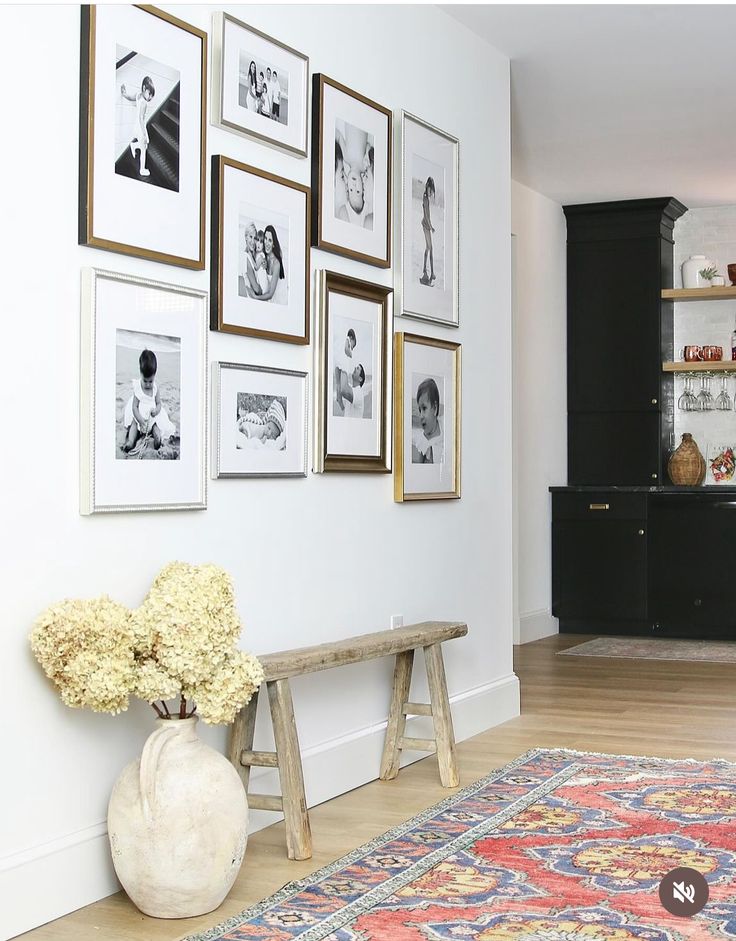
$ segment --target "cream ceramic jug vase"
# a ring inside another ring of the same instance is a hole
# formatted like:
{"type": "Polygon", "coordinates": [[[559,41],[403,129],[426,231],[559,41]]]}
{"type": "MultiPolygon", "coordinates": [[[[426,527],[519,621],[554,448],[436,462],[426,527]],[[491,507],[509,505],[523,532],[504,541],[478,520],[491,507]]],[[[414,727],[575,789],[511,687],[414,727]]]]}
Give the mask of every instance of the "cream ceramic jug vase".
{"type": "Polygon", "coordinates": [[[228,893],[240,869],[246,845],[248,809],[244,788],[234,767],[222,755],[201,741],[196,732],[197,717],[182,719],[158,719],[157,728],[145,743],[140,759],[125,767],[112,790],[108,811],[108,830],[114,866],[118,877],[129,897],[143,913],[160,918],[183,918],[207,913],[218,907],[228,893]]]}
{"type": "Polygon", "coordinates": [[[713,261],[704,255],[696,254],[689,257],[681,266],[682,280],[682,287],[688,289],[706,287],[710,286],[709,282],[702,278],[699,272],[714,265],[713,261]]]}

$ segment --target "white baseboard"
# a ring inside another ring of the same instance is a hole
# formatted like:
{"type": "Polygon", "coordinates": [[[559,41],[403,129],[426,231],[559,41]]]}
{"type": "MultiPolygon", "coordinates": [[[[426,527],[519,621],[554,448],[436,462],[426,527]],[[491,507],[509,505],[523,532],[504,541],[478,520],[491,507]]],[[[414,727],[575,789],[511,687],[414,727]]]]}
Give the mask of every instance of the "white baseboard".
{"type": "Polygon", "coordinates": [[[559,633],[558,623],[557,619],[553,617],[548,609],[543,609],[520,615],[520,644],[524,644],[538,640],[559,633]]]}
{"type": "MultiPolygon", "coordinates": [[[[0,941],[4,941],[118,891],[119,887],[111,863],[105,823],[101,822],[78,832],[0,860],[0,897],[3,901],[0,917],[0,941]]],[[[302,756],[308,803],[311,807],[375,779],[379,767],[386,723],[382,722],[304,750],[302,756]]],[[[451,699],[456,740],[461,741],[519,715],[519,684],[516,675],[512,673],[493,682],[455,695],[451,699]]],[[[260,769],[251,775],[252,789],[265,793],[278,793],[278,775],[274,769],[260,769]]],[[[281,815],[260,811],[251,811],[249,830],[255,832],[273,823],[281,815]]],[[[406,723],[409,734],[416,737],[431,736],[431,718],[417,717],[406,723]]],[[[402,766],[425,757],[421,752],[402,757],[402,766]]]]}

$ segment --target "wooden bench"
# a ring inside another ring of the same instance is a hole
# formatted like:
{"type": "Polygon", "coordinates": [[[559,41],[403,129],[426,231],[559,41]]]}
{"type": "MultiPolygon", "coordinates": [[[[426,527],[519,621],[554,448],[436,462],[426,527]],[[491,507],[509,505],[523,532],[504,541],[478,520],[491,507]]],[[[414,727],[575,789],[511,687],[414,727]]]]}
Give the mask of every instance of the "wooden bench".
{"type": "Polygon", "coordinates": [[[241,776],[251,808],[284,812],[288,858],[302,860],[312,857],[312,843],[299,746],[289,679],[296,676],[395,654],[393,688],[380,772],[381,780],[391,780],[398,775],[400,754],[403,749],[437,753],[441,783],[446,787],[455,787],[459,784],[453,729],[441,645],[444,641],[467,634],[467,624],[451,622],[424,622],[401,628],[357,636],[325,644],[273,653],[259,658],[264,668],[275,741],[275,752],[253,751],[253,743],[258,695],[240,712],[230,730],[228,756],[241,776]],[[415,649],[424,648],[430,698],[430,704],[408,702],[415,649]],[[253,766],[279,768],[281,797],[248,792],[250,770],[253,766]],[[406,716],[432,716],[435,736],[431,739],[404,737],[406,716]]]}

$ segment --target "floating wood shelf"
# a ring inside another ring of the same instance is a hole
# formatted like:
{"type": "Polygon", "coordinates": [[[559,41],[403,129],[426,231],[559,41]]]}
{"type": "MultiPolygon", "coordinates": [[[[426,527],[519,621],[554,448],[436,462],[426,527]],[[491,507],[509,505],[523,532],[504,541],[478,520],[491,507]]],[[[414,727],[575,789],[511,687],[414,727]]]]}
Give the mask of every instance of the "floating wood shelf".
{"type": "Polygon", "coordinates": [[[712,287],[689,289],[663,289],[661,293],[662,299],[681,301],[736,299],[736,286],[728,286],[726,287],[712,287]]]}
{"type": "Polygon", "coordinates": [[[700,362],[664,362],[662,368],[664,372],[678,372],[689,373],[702,372],[709,373],[736,372],[736,361],[730,360],[721,360],[723,361],[700,362]]]}

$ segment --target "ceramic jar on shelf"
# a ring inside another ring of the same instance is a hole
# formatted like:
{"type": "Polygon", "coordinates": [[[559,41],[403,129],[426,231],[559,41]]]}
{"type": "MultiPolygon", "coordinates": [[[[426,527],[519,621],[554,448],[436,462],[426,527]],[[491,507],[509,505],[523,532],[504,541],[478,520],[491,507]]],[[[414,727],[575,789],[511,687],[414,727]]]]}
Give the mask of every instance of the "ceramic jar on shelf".
{"type": "Polygon", "coordinates": [[[700,271],[709,268],[714,267],[714,262],[705,255],[697,254],[689,257],[681,266],[682,278],[682,287],[687,289],[707,287],[711,286],[710,282],[700,276],[700,271]]]}

